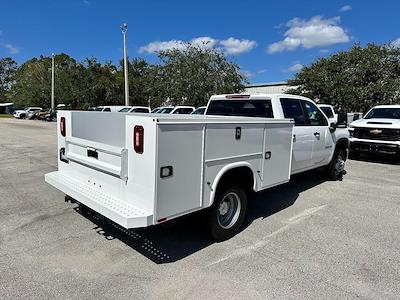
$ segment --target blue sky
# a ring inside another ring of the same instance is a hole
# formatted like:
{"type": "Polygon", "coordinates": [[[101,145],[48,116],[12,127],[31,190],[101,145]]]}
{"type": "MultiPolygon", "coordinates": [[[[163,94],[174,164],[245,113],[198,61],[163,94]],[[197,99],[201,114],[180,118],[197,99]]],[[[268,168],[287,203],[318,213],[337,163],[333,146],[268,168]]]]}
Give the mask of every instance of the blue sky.
{"type": "Polygon", "coordinates": [[[154,51],[171,47],[179,47],[182,41],[208,41],[207,45],[219,48],[240,65],[243,72],[249,76],[250,82],[255,83],[286,80],[303,66],[309,64],[319,57],[328,56],[338,50],[348,49],[355,41],[364,45],[369,42],[384,43],[395,41],[400,47],[400,19],[398,15],[400,8],[400,1],[260,1],[219,1],[215,0],[189,1],[142,1],[70,0],[12,1],[0,0],[0,57],[10,56],[20,63],[35,56],[64,52],[79,60],[92,56],[96,57],[103,61],[110,60],[116,63],[122,56],[122,35],[119,27],[122,22],[128,22],[128,51],[130,57],[140,56],[152,62],[158,61],[154,51]]]}

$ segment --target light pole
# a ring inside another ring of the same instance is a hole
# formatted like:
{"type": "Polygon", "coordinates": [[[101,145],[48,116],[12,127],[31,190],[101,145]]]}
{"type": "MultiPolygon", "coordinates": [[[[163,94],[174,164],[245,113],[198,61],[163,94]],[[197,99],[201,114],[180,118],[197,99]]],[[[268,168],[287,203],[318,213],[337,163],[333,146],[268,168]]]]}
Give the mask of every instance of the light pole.
{"type": "Polygon", "coordinates": [[[124,72],[125,92],[125,106],[129,106],[129,95],[128,76],[128,66],[127,55],[126,38],[126,34],[128,27],[129,26],[125,23],[120,26],[123,36],[124,56],[124,72]]]}
{"type": "Polygon", "coordinates": [[[55,70],[55,62],[54,60],[55,56],[53,52],[52,54],[52,67],[51,84],[51,110],[54,111],[55,109],[54,89],[55,70]]]}

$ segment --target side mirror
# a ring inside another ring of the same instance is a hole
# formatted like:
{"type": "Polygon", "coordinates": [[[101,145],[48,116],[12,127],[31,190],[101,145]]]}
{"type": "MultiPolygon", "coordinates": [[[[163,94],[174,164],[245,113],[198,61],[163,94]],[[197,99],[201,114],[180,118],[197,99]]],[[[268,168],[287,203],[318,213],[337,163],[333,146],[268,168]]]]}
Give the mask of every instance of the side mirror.
{"type": "Polygon", "coordinates": [[[338,113],[338,120],[336,126],[338,128],[347,128],[347,113],[341,112],[342,113],[338,113]]]}
{"type": "Polygon", "coordinates": [[[331,123],[329,129],[331,133],[335,132],[337,127],[339,126],[335,123],[331,123]]]}

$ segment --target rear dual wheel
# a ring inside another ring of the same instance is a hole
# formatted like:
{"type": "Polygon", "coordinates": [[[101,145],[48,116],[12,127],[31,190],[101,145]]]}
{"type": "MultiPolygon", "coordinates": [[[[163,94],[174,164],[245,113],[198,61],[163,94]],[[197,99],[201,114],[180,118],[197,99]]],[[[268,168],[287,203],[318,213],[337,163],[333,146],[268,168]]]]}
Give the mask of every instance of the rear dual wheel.
{"type": "Polygon", "coordinates": [[[247,206],[247,195],[243,187],[239,186],[227,186],[219,189],[217,192],[214,203],[208,213],[208,218],[210,233],[213,239],[217,241],[223,241],[232,237],[238,233],[243,223],[245,217],[247,206]]]}

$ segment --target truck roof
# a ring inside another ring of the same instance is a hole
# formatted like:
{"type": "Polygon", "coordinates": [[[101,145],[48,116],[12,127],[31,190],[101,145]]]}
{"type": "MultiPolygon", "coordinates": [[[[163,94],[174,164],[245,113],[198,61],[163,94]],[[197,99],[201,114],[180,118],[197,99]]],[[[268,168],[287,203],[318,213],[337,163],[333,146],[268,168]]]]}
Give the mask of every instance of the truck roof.
{"type": "Polygon", "coordinates": [[[400,108],[400,105],[377,105],[379,106],[375,106],[372,108],[400,108]]]}
{"type": "Polygon", "coordinates": [[[236,94],[226,94],[214,95],[210,97],[210,101],[213,100],[233,100],[238,99],[236,100],[244,99],[257,100],[269,98],[270,99],[280,97],[292,98],[310,100],[307,98],[302,96],[296,95],[277,93],[252,93],[254,94],[248,93],[238,93],[236,94]]]}

